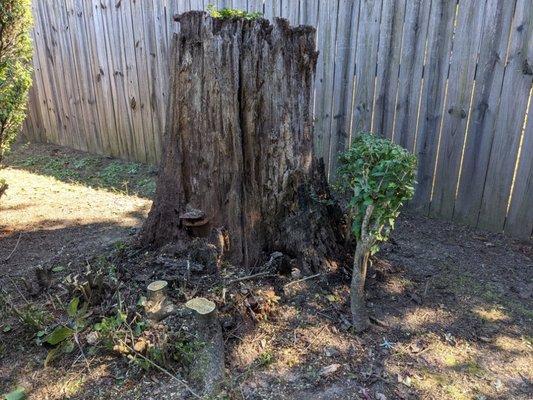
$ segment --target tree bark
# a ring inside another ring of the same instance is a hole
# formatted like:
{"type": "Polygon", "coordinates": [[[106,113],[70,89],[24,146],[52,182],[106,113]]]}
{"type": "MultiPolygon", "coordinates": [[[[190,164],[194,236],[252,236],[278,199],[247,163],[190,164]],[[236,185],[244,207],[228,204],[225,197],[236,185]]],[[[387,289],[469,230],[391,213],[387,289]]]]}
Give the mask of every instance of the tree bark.
{"type": "Polygon", "coordinates": [[[352,324],[356,333],[362,332],[368,328],[369,324],[369,320],[366,307],[365,292],[365,286],[369,256],[372,247],[375,242],[375,238],[372,232],[375,231],[376,227],[369,228],[371,217],[375,206],[371,204],[367,206],[363,220],[361,225],[360,238],[357,243],[353,263],[352,279],[350,289],[350,303],[352,318],[352,324]]]}
{"type": "Polygon", "coordinates": [[[315,49],[315,30],[311,27],[291,28],[286,20],[276,19],[271,25],[268,20],[214,19],[203,12],[194,11],[180,15],[181,30],[173,39],[171,55],[169,105],[164,151],[154,204],[140,236],[144,244],[154,246],[177,240],[186,240],[191,233],[180,218],[188,207],[202,211],[211,231],[226,229],[229,245],[225,253],[232,263],[251,266],[259,261],[263,252],[280,251],[296,259],[304,270],[317,270],[331,265],[344,254],[342,214],[338,206],[332,201],[321,162],[315,159],[313,152],[313,126],[311,105],[317,53],[315,49]]]}
{"type": "Polygon", "coordinates": [[[358,242],[354,258],[352,277],[350,291],[350,304],[352,316],[352,324],[355,332],[358,333],[365,331],[369,325],[369,320],[366,306],[364,286],[365,286],[369,253],[369,249],[365,249],[363,243],[358,242]]]}

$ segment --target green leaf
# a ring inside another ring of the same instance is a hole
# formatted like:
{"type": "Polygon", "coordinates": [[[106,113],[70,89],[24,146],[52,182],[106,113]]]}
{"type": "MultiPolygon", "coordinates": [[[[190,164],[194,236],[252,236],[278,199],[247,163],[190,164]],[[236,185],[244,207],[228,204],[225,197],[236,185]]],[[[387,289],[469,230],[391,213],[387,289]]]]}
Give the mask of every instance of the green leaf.
{"type": "Polygon", "coordinates": [[[61,349],[63,353],[68,354],[70,353],[74,350],[75,346],[74,341],[70,340],[65,342],[62,344],[61,349]]]}
{"type": "Polygon", "coordinates": [[[66,269],[64,268],[66,267],[59,265],[56,266],[52,268],[52,272],[60,272],[66,269]]]}
{"type": "Polygon", "coordinates": [[[69,317],[73,317],[76,316],[78,309],[79,302],[79,298],[78,297],[74,297],[69,304],[67,308],[67,315],[68,313],[69,317]]]}
{"type": "Polygon", "coordinates": [[[19,387],[13,391],[4,395],[5,400],[22,400],[26,398],[25,388],[21,387],[19,387]]]}
{"type": "Polygon", "coordinates": [[[73,330],[65,326],[61,325],[61,326],[56,327],[47,337],[45,341],[50,344],[52,345],[56,345],[60,343],[66,339],[72,336],[73,336],[74,332],[73,330]]]}
{"type": "Polygon", "coordinates": [[[44,367],[47,367],[59,354],[61,350],[61,349],[59,346],[48,351],[47,355],[44,361],[44,367]]]}
{"type": "Polygon", "coordinates": [[[12,329],[11,325],[7,324],[9,325],[5,325],[3,329],[3,332],[6,333],[12,330],[12,329]]]}

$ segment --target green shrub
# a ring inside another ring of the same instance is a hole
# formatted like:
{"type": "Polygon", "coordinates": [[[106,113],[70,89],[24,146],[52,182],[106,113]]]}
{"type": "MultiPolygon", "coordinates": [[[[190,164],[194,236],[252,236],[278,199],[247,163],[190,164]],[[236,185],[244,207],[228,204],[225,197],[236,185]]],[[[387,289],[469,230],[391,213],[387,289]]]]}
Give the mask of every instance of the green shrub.
{"type": "Polygon", "coordinates": [[[237,9],[223,8],[219,10],[213,5],[207,5],[207,11],[212,18],[224,19],[228,19],[241,18],[247,20],[255,20],[261,17],[263,13],[255,12],[250,13],[246,11],[237,9]]]}
{"type": "Polygon", "coordinates": [[[351,301],[353,325],[357,331],[364,330],[368,324],[364,302],[364,286],[369,255],[377,250],[378,243],[388,239],[390,233],[399,214],[401,206],[413,196],[414,192],[416,166],[417,162],[416,157],[389,140],[379,138],[370,133],[362,133],[354,141],[350,149],[340,156],[339,179],[337,186],[344,192],[351,195],[348,205],[348,209],[352,223],[352,231],[357,241],[352,280],[351,301]]]}
{"type": "Polygon", "coordinates": [[[32,23],[31,0],[1,0],[0,5],[0,163],[20,130],[25,117],[28,91],[31,85],[32,63],[31,65],[32,51],[30,32],[32,23]]]}

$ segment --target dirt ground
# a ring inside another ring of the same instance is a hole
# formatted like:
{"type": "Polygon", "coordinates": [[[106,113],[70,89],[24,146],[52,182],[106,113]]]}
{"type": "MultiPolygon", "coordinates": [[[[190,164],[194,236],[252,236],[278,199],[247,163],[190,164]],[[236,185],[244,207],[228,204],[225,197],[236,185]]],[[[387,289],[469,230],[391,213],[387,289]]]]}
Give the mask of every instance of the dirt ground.
{"type": "MultiPolygon", "coordinates": [[[[533,398],[533,334],[532,329],[533,243],[413,215],[402,215],[392,239],[374,258],[368,283],[368,303],[373,322],[371,330],[357,337],[349,330],[348,277],[341,271],[298,282],[296,276],[275,274],[259,279],[235,281],[239,271],[228,265],[221,273],[226,285],[210,289],[208,294],[222,307],[244,305],[243,315],[224,324],[227,381],[221,398],[234,399],[525,399],[533,398]],[[269,307],[252,308],[257,301],[269,307]]],[[[9,159],[10,167],[0,173],[11,186],[0,202],[0,287],[15,305],[44,304],[48,314],[57,315],[62,292],[51,291],[32,293],[36,267],[48,265],[58,278],[80,271],[97,256],[126,248],[150,207],[155,175],[153,168],[89,155],[49,145],[27,145],[19,147],[9,159]]],[[[0,395],[22,386],[30,399],[170,399],[183,397],[183,385],[156,369],[145,371],[130,359],[87,346],[83,355],[78,349],[44,368],[47,349],[37,344],[36,334],[5,308],[0,308],[0,395]]],[[[161,259],[136,254],[132,263],[117,267],[128,282],[129,294],[141,295],[145,282],[165,274],[161,259]]],[[[176,304],[182,301],[194,288],[173,289],[171,295],[176,304]]],[[[166,368],[179,375],[181,368],[175,361],[166,368]]]]}

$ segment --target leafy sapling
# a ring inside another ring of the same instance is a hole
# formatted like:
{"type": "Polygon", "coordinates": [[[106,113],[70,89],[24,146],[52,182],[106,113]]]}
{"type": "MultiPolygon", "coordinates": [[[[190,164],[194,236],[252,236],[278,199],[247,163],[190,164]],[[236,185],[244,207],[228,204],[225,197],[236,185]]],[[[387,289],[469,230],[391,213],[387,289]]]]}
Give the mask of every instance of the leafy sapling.
{"type": "Polygon", "coordinates": [[[339,177],[338,186],[340,190],[351,195],[348,206],[349,215],[352,222],[351,229],[357,241],[353,265],[353,271],[350,292],[350,301],[353,326],[356,332],[364,331],[369,325],[364,296],[364,287],[366,278],[369,256],[377,251],[379,243],[387,240],[400,211],[401,206],[413,196],[414,192],[416,166],[417,162],[416,157],[401,147],[386,139],[381,139],[370,133],[362,133],[354,141],[351,147],[340,156],[339,177]]]}

